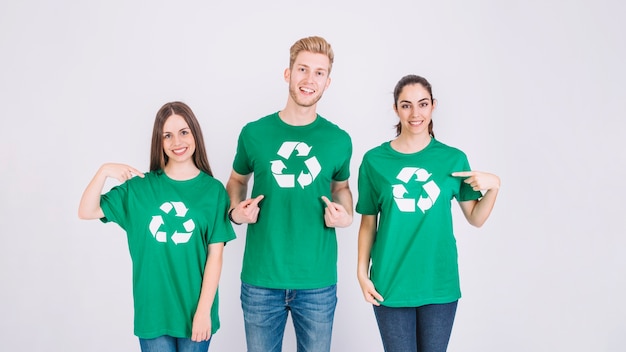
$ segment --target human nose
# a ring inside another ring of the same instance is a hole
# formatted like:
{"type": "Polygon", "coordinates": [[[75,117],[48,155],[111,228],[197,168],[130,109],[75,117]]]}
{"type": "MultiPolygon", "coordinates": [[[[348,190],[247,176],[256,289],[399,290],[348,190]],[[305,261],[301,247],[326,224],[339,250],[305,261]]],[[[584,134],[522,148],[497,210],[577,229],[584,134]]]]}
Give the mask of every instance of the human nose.
{"type": "Polygon", "coordinates": [[[178,145],[181,139],[180,136],[176,135],[174,135],[171,137],[171,141],[172,145],[178,145]]]}
{"type": "Polygon", "coordinates": [[[314,82],[315,72],[311,71],[307,71],[305,78],[307,82],[314,82]]]}

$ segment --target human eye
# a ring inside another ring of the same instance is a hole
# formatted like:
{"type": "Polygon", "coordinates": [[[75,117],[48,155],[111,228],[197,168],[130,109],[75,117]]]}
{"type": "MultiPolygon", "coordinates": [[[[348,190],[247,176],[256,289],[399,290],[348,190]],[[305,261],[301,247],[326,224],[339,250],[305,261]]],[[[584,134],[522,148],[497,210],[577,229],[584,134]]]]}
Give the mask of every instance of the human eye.
{"type": "Polygon", "coordinates": [[[402,109],[406,109],[410,108],[410,104],[401,104],[400,106],[402,109]]]}
{"type": "Polygon", "coordinates": [[[181,131],[181,135],[187,135],[191,132],[187,129],[185,129],[181,131]]]}
{"type": "Polygon", "coordinates": [[[167,133],[163,135],[163,139],[169,139],[171,138],[171,134],[169,133],[167,133]]]}

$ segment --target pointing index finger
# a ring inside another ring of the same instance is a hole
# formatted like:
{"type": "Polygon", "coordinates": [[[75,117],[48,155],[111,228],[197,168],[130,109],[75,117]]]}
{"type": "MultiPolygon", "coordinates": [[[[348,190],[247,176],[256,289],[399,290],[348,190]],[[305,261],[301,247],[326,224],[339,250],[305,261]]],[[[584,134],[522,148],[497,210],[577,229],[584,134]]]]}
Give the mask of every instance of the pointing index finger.
{"type": "Polygon", "coordinates": [[[264,195],[260,195],[258,196],[252,201],[250,205],[253,206],[258,206],[258,204],[264,197],[264,195]]]}
{"type": "Polygon", "coordinates": [[[132,167],[129,167],[131,172],[132,173],[143,178],[145,174],[140,171],[132,167]]]}
{"type": "Polygon", "coordinates": [[[456,177],[466,177],[473,176],[474,173],[471,171],[463,171],[461,172],[455,172],[451,173],[451,176],[456,177]]]}

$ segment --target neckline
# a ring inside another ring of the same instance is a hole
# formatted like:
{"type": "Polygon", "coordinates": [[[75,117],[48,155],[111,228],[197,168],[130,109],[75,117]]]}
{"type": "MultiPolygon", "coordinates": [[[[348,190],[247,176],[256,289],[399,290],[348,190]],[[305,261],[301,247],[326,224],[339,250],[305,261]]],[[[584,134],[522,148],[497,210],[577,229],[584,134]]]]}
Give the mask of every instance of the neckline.
{"type": "Polygon", "coordinates": [[[429,149],[435,142],[436,141],[434,137],[431,137],[430,141],[429,142],[425,147],[420,150],[413,152],[406,153],[404,152],[399,151],[394,148],[393,147],[391,143],[393,141],[387,141],[386,144],[387,149],[394,153],[395,154],[405,156],[409,156],[419,154],[429,149]]]}

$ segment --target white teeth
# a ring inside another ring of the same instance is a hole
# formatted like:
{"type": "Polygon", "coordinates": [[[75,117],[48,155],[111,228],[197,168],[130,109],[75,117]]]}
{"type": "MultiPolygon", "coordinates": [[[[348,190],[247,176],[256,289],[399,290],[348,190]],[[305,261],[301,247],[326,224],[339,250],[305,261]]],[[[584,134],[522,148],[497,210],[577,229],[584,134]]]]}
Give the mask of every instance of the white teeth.
{"type": "Polygon", "coordinates": [[[314,90],[306,88],[301,88],[302,91],[309,93],[313,93],[314,91],[314,90]]]}

